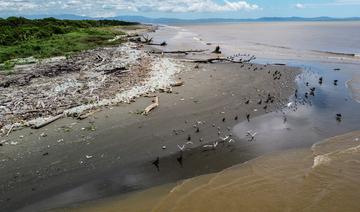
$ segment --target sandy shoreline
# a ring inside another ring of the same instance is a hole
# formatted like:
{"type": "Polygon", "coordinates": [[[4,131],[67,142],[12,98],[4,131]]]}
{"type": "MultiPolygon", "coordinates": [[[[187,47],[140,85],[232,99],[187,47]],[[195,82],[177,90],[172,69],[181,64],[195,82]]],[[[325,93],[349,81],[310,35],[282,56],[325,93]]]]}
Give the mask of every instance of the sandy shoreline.
{"type": "Polygon", "coordinates": [[[25,211],[63,206],[76,202],[90,200],[156,185],[198,175],[222,170],[222,169],[257,156],[256,152],[248,152],[249,141],[240,141],[244,155],[229,158],[220,163],[210,163],[212,159],[216,161],[219,156],[228,154],[232,147],[226,148],[218,154],[195,157],[192,165],[182,169],[177,166],[177,171],[170,175],[166,172],[157,172],[151,163],[157,157],[161,158],[160,170],[169,169],[177,165],[176,158],[179,152],[177,145],[185,143],[190,135],[194,145],[190,147],[189,156],[196,152],[202,152],[202,145],[213,142],[219,138],[218,131],[222,137],[229,134],[229,129],[239,122],[246,120],[246,114],[251,114],[251,118],[280,108],[287,103],[289,96],[293,94],[295,76],[301,71],[297,69],[284,66],[268,66],[252,64],[224,64],[202,65],[197,69],[191,64],[192,70],[180,73],[177,77],[185,82],[185,86],[174,88],[172,94],[160,93],[160,107],[156,109],[148,116],[136,115],[137,111],[144,109],[153,99],[141,98],[133,104],[110,107],[97,114],[92,118],[82,121],[65,118],[38,130],[26,129],[12,133],[2,147],[0,168],[2,173],[0,180],[2,186],[0,198],[2,210],[12,210],[26,207],[25,211]],[[266,99],[269,93],[276,98],[274,103],[269,103],[267,109],[263,110],[264,104],[257,104],[260,99],[266,99]],[[283,75],[279,81],[272,78],[276,70],[283,75]],[[193,125],[199,124],[200,132],[196,133],[193,125]],[[73,197],[73,192],[82,194],[73,197]],[[44,133],[46,137],[40,135],[44,133]]]}

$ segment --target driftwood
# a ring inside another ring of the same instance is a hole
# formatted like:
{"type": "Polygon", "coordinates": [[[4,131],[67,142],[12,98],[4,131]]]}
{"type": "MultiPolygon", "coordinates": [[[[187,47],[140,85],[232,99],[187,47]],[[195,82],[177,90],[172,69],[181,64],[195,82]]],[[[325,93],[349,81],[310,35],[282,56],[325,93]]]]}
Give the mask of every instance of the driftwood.
{"type": "Polygon", "coordinates": [[[82,120],[83,120],[91,116],[100,111],[101,111],[101,109],[98,109],[91,111],[85,114],[80,114],[77,118],[77,119],[82,120]]]}
{"type": "Polygon", "coordinates": [[[148,45],[163,46],[167,46],[167,43],[165,41],[161,43],[145,43],[148,45]]]}
{"type": "Polygon", "coordinates": [[[199,53],[207,51],[208,50],[184,50],[182,51],[160,51],[162,52],[156,51],[152,51],[149,53],[156,54],[184,54],[186,55],[190,53],[199,53]]]}
{"type": "Polygon", "coordinates": [[[151,37],[148,36],[150,35],[142,35],[143,40],[144,39],[143,43],[147,44],[151,44],[153,40],[153,38],[151,37]]]}
{"type": "Polygon", "coordinates": [[[199,63],[214,63],[221,62],[238,63],[246,63],[250,62],[255,59],[257,58],[254,56],[253,56],[248,59],[243,59],[235,60],[227,58],[220,57],[216,58],[213,58],[201,60],[190,60],[190,62],[199,63]]]}
{"type": "Polygon", "coordinates": [[[170,86],[175,87],[176,87],[184,85],[184,81],[177,81],[171,84],[170,85],[170,86]]]}
{"type": "Polygon", "coordinates": [[[7,136],[10,134],[14,127],[14,125],[11,125],[11,126],[6,135],[7,136]]]}
{"type": "Polygon", "coordinates": [[[147,107],[145,109],[143,113],[144,115],[148,115],[150,111],[154,109],[159,106],[159,97],[157,97],[159,96],[155,97],[154,103],[153,103],[147,107]]]}
{"type": "Polygon", "coordinates": [[[50,118],[47,120],[40,123],[36,124],[31,127],[34,129],[39,129],[59,119],[63,117],[64,115],[65,114],[61,114],[50,118]]]}

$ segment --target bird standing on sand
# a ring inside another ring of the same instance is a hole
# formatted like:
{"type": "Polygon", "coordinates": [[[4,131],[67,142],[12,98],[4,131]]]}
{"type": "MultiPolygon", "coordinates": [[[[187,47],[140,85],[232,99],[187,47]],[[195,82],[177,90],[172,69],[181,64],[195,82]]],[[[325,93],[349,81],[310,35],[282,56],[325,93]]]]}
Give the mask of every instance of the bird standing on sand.
{"type": "Polygon", "coordinates": [[[247,114],[246,117],[248,121],[249,123],[250,121],[250,114],[247,114]]]}
{"type": "Polygon", "coordinates": [[[323,82],[323,77],[320,77],[319,80],[319,81],[320,86],[323,82]]]}

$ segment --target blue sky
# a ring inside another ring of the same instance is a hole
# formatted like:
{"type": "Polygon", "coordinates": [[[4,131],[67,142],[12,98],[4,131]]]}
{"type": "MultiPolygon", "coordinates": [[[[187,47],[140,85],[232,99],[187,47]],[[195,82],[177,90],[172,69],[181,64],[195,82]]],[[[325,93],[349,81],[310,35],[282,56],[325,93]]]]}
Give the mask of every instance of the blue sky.
{"type": "Polygon", "coordinates": [[[52,0],[48,1],[44,0],[0,0],[0,16],[4,17],[12,15],[23,15],[46,14],[50,15],[63,14],[71,14],[96,17],[109,17],[121,15],[139,15],[151,17],[195,18],[251,18],[275,16],[280,17],[291,16],[314,17],[322,16],[341,17],[349,17],[360,16],[360,0],[268,0],[91,0],[52,0]]]}

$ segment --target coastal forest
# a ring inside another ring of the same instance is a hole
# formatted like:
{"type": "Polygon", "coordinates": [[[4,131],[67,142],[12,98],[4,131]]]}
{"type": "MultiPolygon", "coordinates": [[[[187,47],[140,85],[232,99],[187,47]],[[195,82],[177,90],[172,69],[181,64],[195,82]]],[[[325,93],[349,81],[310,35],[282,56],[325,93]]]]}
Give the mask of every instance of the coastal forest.
{"type": "Polygon", "coordinates": [[[53,18],[49,18],[32,20],[21,17],[10,17],[6,19],[0,19],[0,64],[3,63],[3,68],[11,68],[14,64],[8,61],[17,58],[24,58],[32,56],[36,58],[45,58],[55,56],[65,55],[68,53],[76,52],[93,48],[100,46],[112,45],[117,43],[107,41],[117,35],[123,34],[122,30],[117,30],[113,27],[120,26],[128,26],[135,25],[138,23],[113,20],[61,20],[53,18]]]}

